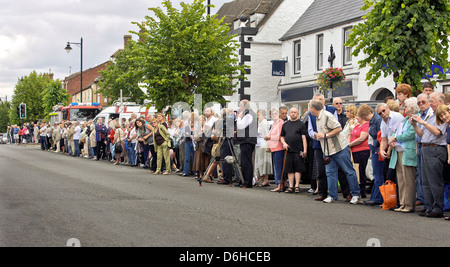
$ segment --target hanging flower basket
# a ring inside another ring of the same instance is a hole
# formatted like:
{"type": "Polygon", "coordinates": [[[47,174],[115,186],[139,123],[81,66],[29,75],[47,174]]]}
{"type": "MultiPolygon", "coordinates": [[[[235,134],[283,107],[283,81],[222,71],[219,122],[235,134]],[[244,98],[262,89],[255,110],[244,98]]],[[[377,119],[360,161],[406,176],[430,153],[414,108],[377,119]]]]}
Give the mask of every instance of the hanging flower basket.
{"type": "Polygon", "coordinates": [[[320,86],[323,91],[327,91],[330,89],[334,88],[339,85],[342,81],[346,80],[346,77],[342,69],[343,68],[328,68],[320,74],[319,75],[317,80],[317,84],[320,86]]]}

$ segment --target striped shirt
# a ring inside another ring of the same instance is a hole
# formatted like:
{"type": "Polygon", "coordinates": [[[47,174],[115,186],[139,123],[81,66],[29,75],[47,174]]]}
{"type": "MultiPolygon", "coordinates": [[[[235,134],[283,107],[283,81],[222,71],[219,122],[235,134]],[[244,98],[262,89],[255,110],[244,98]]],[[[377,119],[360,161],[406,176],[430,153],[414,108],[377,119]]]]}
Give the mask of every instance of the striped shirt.
{"type": "MultiPolygon", "coordinates": [[[[325,139],[320,139],[320,141],[323,153],[327,156],[333,155],[345,149],[348,145],[348,141],[342,131],[337,135],[327,139],[327,146],[325,146],[325,139]]],[[[328,133],[333,130],[338,128],[342,128],[341,125],[334,115],[329,112],[322,110],[316,120],[317,126],[317,133],[328,133]]]]}

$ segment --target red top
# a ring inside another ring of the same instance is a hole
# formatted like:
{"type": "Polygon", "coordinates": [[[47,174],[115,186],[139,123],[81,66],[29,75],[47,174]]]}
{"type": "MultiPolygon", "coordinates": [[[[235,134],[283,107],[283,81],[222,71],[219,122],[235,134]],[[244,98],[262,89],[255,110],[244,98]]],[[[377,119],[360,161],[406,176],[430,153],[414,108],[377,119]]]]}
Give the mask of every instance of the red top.
{"type": "MultiPolygon", "coordinates": [[[[367,122],[361,125],[361,124],[356,125],[351,133],[350,142],[352,142],[361,136],[361,132],[367,132],[368,134],[369,127],[369,123],[367,120],[367,122]]],[[[353,152],[357,152],[366,150],[370,150],[370,148],[368,144],[368,138],[366,138],[361,144],[354,146],[351,147],[351,151],[353,152]]]]}
{"type": "Polygon", "coordinates": [[[113,143],[114,143],[114,139],[115,131],[112,129],[111,129],[109,134],[110,142],[113,143]]]}

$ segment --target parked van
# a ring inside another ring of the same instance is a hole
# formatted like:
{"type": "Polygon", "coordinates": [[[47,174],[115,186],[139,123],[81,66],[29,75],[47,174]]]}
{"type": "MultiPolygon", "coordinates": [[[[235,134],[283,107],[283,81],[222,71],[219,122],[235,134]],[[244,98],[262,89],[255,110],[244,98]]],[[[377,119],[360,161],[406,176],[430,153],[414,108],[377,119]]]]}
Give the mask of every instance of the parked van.
{"type": "Polygon", "coordinates": [[[111,119],[113,120],[119,118],[119,122],[123,118],[129,119],[133,113],[139,118],[141,116],[155,115],[158,112],[155,107],[149,107],[151,108],[144,107],[132,102],[114,102],[113,106],[104,108],[94,119],[94,123],[97,123],[98,118],[102,118],[104,123],[107,123],[111,119]]]}

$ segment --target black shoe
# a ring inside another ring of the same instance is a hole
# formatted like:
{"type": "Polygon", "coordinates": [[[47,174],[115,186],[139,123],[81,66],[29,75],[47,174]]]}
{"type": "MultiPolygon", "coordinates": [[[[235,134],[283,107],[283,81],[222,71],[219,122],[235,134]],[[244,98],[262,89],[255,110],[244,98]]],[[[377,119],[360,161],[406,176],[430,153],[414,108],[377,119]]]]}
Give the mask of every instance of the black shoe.
{"type": "Polygon", "coordinates": [[[190,175],[186,174],[182,173],[184,174],[179,174],[179,176],[184,177],[190,177],[188,176],[190,175]]]}
{"type": "Polygon", "coordinates": [[[364,204],[368,206],[377,206],[382,204],[380,203],[379,203],[369,200],[370,201],[365,201],[364,204]]]}
{"type": "Polygon", "coordinates": [[[441,213],[431,212],[430,212],[426,214],[426,217],[431,218],[441,218],[445,216],[441,213]]]}
{"type": "Polygon", "coordinates": [[[427,215],[427,211],[425,209],[423,210],[418,211],[418,215],[423,217],[427,215]]]}

